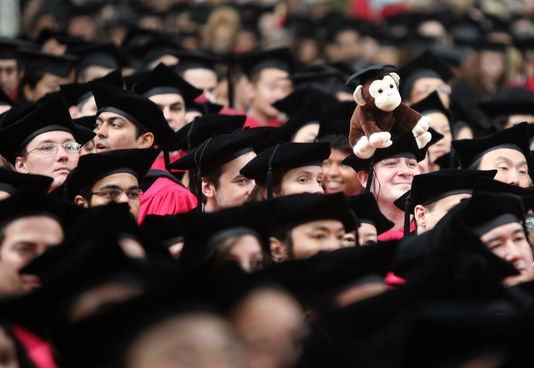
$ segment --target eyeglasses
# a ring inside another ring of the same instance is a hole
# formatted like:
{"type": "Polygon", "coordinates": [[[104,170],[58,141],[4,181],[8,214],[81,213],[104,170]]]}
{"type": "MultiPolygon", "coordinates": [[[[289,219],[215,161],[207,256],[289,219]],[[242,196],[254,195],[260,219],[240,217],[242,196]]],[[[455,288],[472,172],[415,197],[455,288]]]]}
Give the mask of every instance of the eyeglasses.
{"type": "Polygon", "coordinates": [[[532,218],[526,218],[525,221],[525,227],[529,229],[534,229],[534,218],[530,217],[532,218]]]}
{"type": "Polygon", "coordinates": [[[133,200],[138,199],[141,194],[142,194],[142,190],[140,189],[130,189],[126,190],[114,189],[108,189],[110,190],[106,190],[98,192],[93,192],[89,194],[96,195],[106,198],[107,200],[114,201],[118,201],[124,192],[129,200],[133,200]]]}
{"type": "MultiPolygon", "coordinates": [[[[25,156],[32,152],[36,152],[41,155],[45,156],[49,156],[57,153],[59,145],[55,143],[44,143],[27,152],[26,152],[25,156]]],[[[81,149],[81,145],[76,142],[66,142],[61,145],[67,154],[74,154],[79,153],[80,149],[81,149]]]]}
{"type": "Polygon", "coordinates": [[[446,84],[445,84],[433,89],[429,87],[426,87],[418,89],[417,88],[417,93],[422,94],[429,94],[435,90],[446,95],[450,95],[452,91],[451,86],[446,84]]]}

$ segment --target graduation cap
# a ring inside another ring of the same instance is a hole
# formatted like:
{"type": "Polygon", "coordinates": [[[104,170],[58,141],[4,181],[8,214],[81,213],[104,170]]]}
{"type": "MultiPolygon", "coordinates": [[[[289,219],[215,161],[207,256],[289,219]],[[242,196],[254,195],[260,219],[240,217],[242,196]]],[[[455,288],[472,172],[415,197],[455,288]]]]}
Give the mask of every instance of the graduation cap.
{"type": "Polygon", "coordinates": [[[162,63],[161,62],[158,66],[142,79],[133,86],[132,90],[148,98],[160,94],[177,94],[183,97],[185,102],[185,106],[187,106],[193,102],[203,91],[194,87],[177,75],[169,68],[162,63]]]}
{"type": "Polygon", "coordinates": [[[320,101],[316,99],[312,99],[308,103],[302,104],[300,109],[293,113],[289,119],[281,128],[282,129],[289,131],[291,135],[292,140],[300,129],[311,124],[320,124],[320,121],[324,118],[322,110],[320,106],[320,101]]]}
{"type": "Polygon", "coordinates": [[[36,48],[36,45],[30,42],[22,40],[12,38],[4,37],[0,37],[0,59],[4,60],[7,59],[17,59],[17,50],[21,48],[27,49],[36,48]]]}
{"type": "Polygon", "coordinates": [[[515,87],[504,88],[492,96],[491,96],[489,100],[479,103],[479,107],[485,115],[491,118],[502,116],[508,116],[516,114],[521,114],[530,115],[534,114],[534,93],[531,92],[523,88],[515,87]]]}
{"type": "Polygon", "coordinates": [[[337,101],[330,104],[326,105],[324,109],[324,114],[332,118],[340,120],[350,121],[351,118],[357,105],[355,101],[337,101]]]}
{"type": "Polygon", "coordinates": [[[440,60],[435,54],[430,51],[426,51],[410,61],[404,64],[399,70],[399,74],[401,78],[401,86],[400,90],[402,98],[407,98],[417,80],[421,78],[434,78],[441,79],[446,82],[452,79],[454,75],[447,64],[440,60]]]}
{"type": "Polygon", "coordinates": [[[87,43],[87,41],[81,38],[73,36],[60,32],[58,32],[48,28],[49,29],[43,29],[36,38],[35,42],[42,46],[44,44],[48,41],[53,39],[54,40],[61,44],[66,45],[71,47],[78,46],[82,45],[87,43]]]}
{"type": "MultiPolygon", "coordinates": [[[[47,132],[57,130],[65,131],[71,133],[76,141],[80,144],[85,144],[88,138],[86,134],[73,124],[67,107],[62,98],[56,98],[32,111],[16,122],[0,130],[0,154],[13,164],[15,163],[17,155],[22,151],[26,144],[38,135],[47,132]]],[[[94,137],[94,133],[90,138],[94,137]]]]}
{"type": "Polygon", "coordinates": [[[83,155],[80,159],[76,168],[70,173],[65,182],[65,199],[72,202],[77,194],[83,194],[82,191],[87,188],[91,189],[92,185],[96,182],[107,176],[118,173],[128,173],[134,175],[140,183],[159,153],[159,150],[151,149],[123,149],[119,150],[113,150],[108,152],[83,155]]]}
{"type": "Polygon", "coordinates": [[[51,177],[40,175],[28,174],[24,174],[1,168],[0,171],[0,190],[8,193],[12,195],[19,191],[25,191],[25,190],[34,192],[47,193],[53,180],[51,177]]]}
{"type": "Polygon", "coordinates": [[[347,137],[347,145],[348,143],[348,138],[350,130],[350,120],[340,119],[336,119],[329,116],[325,114],[326,115],[320,122],[320,128],[317,136],[317,140],[320,141],[322,138],[333,135],[338,136],[342,136],[347,137]]]}
{"type": "Polygon", "coordinates": [[[450,66],[456,68],[460,67],[461,63],[467,58],[467,53],[463,50],[458,47],[440,44],[437,44],[431,47],[431,52],[435,54],[438,58],[442,60],[450,66]]]}
{"type": "Polygon", "coordinates": [[[413,109],[419,112],[423,115],[426,115],[434,113],[440,113],[446,116],[448,120],[452,131],[454,121],[453,119],[452,112],[444,106],[441,100],[437,91],[434,91],[422,100],[410,106],[413,109]]]}
{"type": "Polygon", "coordinates": [[[147,215],[144,219],[140,229],[157,244],[160,244],[162,247],[167,248],[175,243],[180,242],[184,240],[184,231],[181,217],[173,215],[160,216],[158,215],[147,215]]]}
{"type": "Polygon", "coordinates": [[[179,57],[179,62],[176,67],[176,72],[181,74],[187,70],[192,69],[204,69],[215,70],[217,64],[224,64],[227,62],[222,57],[205,53],[184,50],[176,52],[175,56],[179,57]]]}
{"type": "Polygon", "coordinates": [[[77,66],[77,76],[85,69],[91,66],[97,66],[113,70],[119,69],[129,65],[128,61],[115,45],[111,43],[94,42],[89,44],[71,48],[68,52],[79,56],[79,60],[77,66]]]}
{"type": "Polygon", "coordinates": [[[249,234],[253,235],[265,245],[268,239],[271,223],[265,219],[273,217],[279,202],[273,201],[261,201],[259,202],[250,202],[240,206],[223,209],[212,213],[204,213],[192,212],[182,215],[180,215],[184,233],[184,246],[180,258],[180,260],[189,267],[195,267],[207,260],[215,246],[231,236],[249,234]]]}
{"type": "Polygon", "coordinates": [[[395,224],[383,215],[379,208],[375,198],[371,193],[365,193],[358,195],[345,197],[350,208],[363,223],[369,223],[376,227],[377,231],[377,234],[381,234],[392,228],[395,224]]]}
{"type": "Polygon", "coordinates": [[[268,188],[268,196],[272,199],[272,174],[278,172],[284,172],[294,168],[312,165],[316,165],[321,166],[323,161],[329,157],[330,153],[330,144],[325,142],[317,143],[286,143],[278,144],[261,152],[241,169],[240,173],[246,177],[266,184],[268,188]]]}
{"type": "Polygon", "coordinates": [[[59,221],[64,229],[66,234],[76,222],[86,209],[81,207],[69,204],[51,197],[46,192],[40,191],[33,191],[34,186],[29,186],[21,188],[10,197],[0,202],[0,224],[5,225],[19,218],[40,215],[51,217],[59,221]]]}
{"type": "Polygon", "coordinates": [[[354,231],[359,224],[359,219],[356,219],[354,215],[351,211],[342,193],[328,194],[302,193],[301,194],[289,195],[276,198],[278,202],[278,206],[272,221],[272,229],[283,228],[292,228],[302,224],[314,221],[331,219],[338,220],[342,222],[347,232],[354,231]]]}
{"type": "Polygon", "coordinates": [[[377,64],[360,70],[350,76],[347,81],[346,84],[354,88],[361,84],[363,84],[367,81],[396,70],[396,66],[389,64],[377,64]]]}
{"type": "MultiPolygon", "coordinates": [[[[60,85],[60,90],[69,107],[70,106],[77,105],[90,98],[92,95],[91,87],[89,83],[72,83],[70,84],[66,84],[60,85]]],[[[94,82],[119,88],[122,88],[124,83],[120,70],[115,70],[102,77],[95,79],[94,82]]]]}
{"type": "Polygon", "coordinates": [[[508,45],[505,43],[499,42],[495,42],[488,39],[482,39],[475,43],[475,48],[478,52],[487,51],[499,52],[503,53],[505,52],[508,45]]]}
{"type": "Polygon", "coordinates": [[[311,87],[301,87],[296,89],[286,97],[276,101],[273,105],[276,109],[285,113],[290,117],[297,112],[307,107],[311,104],[311,100],[315,100],[322,106],[331,105],[337,101],[335,97],[319,89],[311,87]]]}
{"type": "Polygon", "coordinates": [[[156,60],[166,55],[170,55],[175,56],[179,59],[179,53],[183,50],[181,46],[176,42],[165,35],[158,34],[153,37],[151,41],[144,44],[138,51],[142,56],[143,64],[146,68],[152,63],[156,60]]]}
{"type": "Polygon", "coordinates": [[[492,179],[498,171],[494,170],[482,171],[480,170],[468,170],[446,169],[415,176],[410,190],[394,202],[397,207],[409,214],[413,213],[416,204],[425,206],[450,195],[465,193],[472,193],[479,179],[483,177],[492,179]]]}
{"type": "Polygon", "coordinates": [[[529,169],[529,173],[534,172],[534,164],[531,157],[528,127],[528,123],[522,123],[510,128],[486,136],[481,138],[456,140],[452,142],[456,156],[462,168],[469,169],[473,165],[487,153],[500,148],[507,148],[516,150],[520,152],[525,156],[529,169]]]}
{"type": "Polygon", "coordinates": [[[17,57],[20,62],[25,73],[31,72],[36,73],[49,73],[64,78],[69,77],[74,67],[77,60],[76,56],[64,54],[65,55],[56,55],[28,49],[19,49],[17,52],[17,57]]]}
{"type": "Polygon", "coordinates": [[[295,67],[295,63],[290,51],[286,46],[282,48],[276,48],[265,50],[260,49],[242,53],[235,57],[235,63],[241,66],[251,81],[255,75],[256,75],[264,69],[269,68],[278,69],[286,72],[289,74],[293,74],[295,67]]]}
{"type": "Polygon", "coordinates": [[[241,129],[245,123],[246,117],[245,115],[208,114],[196,118],[191,122],[176,132],[177,145],[188,151],[196,147],[209,138],[221,134],[231,133],[241,129]]]}
{"type": "Polygon", "coordinates": [[[90,116],[85,116],[78,118],[72,120],[75,125],[83,127],[91,131],[92,133],[95,128],[97,115],[88,115],[90,116]]]}
{"type": "Polygon", "coordinates": [[[164,145],[172,142],[174,138],[174,132],[169,126],[158,106],[147,98],[133,92],[92,82],[90,82],[92,93],[94,95],[99,114],[103,112],[112,112],[123,116],[146,131],[154,133],[155,139],[155,144],[164,145]]]}

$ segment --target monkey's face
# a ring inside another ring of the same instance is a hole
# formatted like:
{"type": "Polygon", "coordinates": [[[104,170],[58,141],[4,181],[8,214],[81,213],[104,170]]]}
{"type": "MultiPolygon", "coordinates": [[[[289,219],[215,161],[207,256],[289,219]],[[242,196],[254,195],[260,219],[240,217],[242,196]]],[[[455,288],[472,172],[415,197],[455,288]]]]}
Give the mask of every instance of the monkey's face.
{"type": "Polygon", "coordinates": [[[391,112],[400,105],[401,101],[401,97],[396,83],[392,76],[387,75],[380,79],[374,80],[369,87],[369,93],[371,97],[373,97],[375,106],[379,109],[383,111],[391,112]]]}

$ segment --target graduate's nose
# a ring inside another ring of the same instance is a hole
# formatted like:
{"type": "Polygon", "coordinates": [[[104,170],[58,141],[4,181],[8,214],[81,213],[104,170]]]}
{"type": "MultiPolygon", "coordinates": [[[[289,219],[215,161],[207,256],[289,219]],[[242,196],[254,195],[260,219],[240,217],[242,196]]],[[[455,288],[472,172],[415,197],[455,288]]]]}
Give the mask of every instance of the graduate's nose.
{"type": "Polygon", "coordinates": [[[316,194],[324,194],[324,190],[322,186],[322,185],[317,182],[315,182],[311,185],[313,185],[312,190],[309,192],[316,194]]]}
{"type": "Polygon", "coordinates": [[[521,257],[520,251],[514,242],[513,239],[508,239],[505,245],[505,252],[504,259],[512,264],[520,259],[521,257]]]}
{"type": "Polygon", "coordinates": [[[508,184],[519,186],[520,181],[519,180],[519,174],[516,169],[510,169],[508,173],[507,180],[508,184]]]}

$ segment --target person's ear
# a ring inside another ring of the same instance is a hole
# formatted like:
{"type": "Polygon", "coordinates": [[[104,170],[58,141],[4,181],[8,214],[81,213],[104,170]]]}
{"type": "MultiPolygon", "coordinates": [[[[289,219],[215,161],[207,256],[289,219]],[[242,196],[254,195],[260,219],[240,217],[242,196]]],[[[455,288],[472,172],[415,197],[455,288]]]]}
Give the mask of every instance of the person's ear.
{"type": "Polygon", "coordinates": [[[69,113],[71,117],[71,119],[75,119],[79,117],[80,117],[80,112],[77,106],[75,105],[69,107],[69,113]]]}
{"type": "Polygon", "coordinates": [[[28,170],[26,164],[25,158],[21,156],[17,156],[19,157],[16,157],[15,166],[15,170],[20,173],[24,173],[27,174],[28,172],[28,170]]]}
{"type": "Polygon", "coordinates": [[[207,199],[214,198],[215,196],[215,190],[216,192],[215,186],[212,182],[202,178],[202,184],[201,182],[202,189],[202,193],[207,199]]]}
{"type": "Polygon", "coordinates": [[[427,216],[428,212],[427,210],[424,206],[420,205],[416,205],[414,209],[414,219],[418,227],[420,227],[426,230],[428,224],[428,220],[427,216]]]}
{"type": "Polygon", "coordinates": [[[144,148],[151,148],[154,143],[154,135],[152,132],[148,132],[143,134],[137,138],[137,148],[143,149],[144,148]]]}
{"type": "Polygon", "coordinates": [[[78,194],[78,195],[75,196],[74,201],[75,204],[82,207],[88,208],[88,203],[86,199],[82,196],[78,194]]]}
{"type": "Polygon", "coordinates": [[[358,171],[360,172],[357,172],[358,181],[359,181],[362,188],[366,189],[367,182],[368,178],[368,174],[366,171],[362,170],[358,171]]]}
{"type": "Polygon", "coordinates": [[[288,259],[289,259],[288,250],[286,245],[280,240],[276,238],[271,236],[269,239],[271,256],[274,262],[276,263],[280,263],[288,259]]]}

